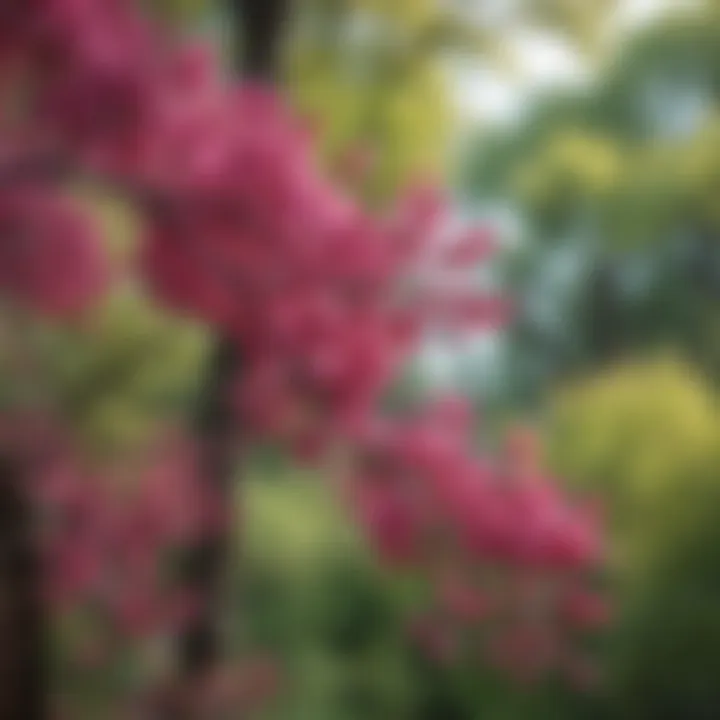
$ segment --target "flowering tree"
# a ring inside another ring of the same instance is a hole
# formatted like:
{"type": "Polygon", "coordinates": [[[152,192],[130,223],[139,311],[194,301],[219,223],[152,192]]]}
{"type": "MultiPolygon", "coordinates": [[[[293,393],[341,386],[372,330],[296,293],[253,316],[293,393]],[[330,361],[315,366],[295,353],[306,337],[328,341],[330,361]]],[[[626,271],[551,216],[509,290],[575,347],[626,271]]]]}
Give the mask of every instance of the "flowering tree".
{"type": "Polygon", "coordinates": [[[417,629],[418,638],[434,656],[447,657],[468,628],[492,616],[492,631],[484,633],[490,659],[524,676],[567,663],[565,627],[596,624],[603,610],[581,581],[599,559],[599,538],[592,516],[566,498],[544,477],[528,442],[517,442],[500,458],[476,459],[468,449],[468,419],[461,403],[446,400],[405,420],[378,415],[379,399],[429,327],[459,332],[498,321],[504,305],[463,282],[463,269],[483,260],[493,248],[486,230],[447,233],[441,199],[429,190],[411,192],[389,214],[370,215],[326,179],[313,161],[310,138],[271,86],[273,58],[284,2],[237,2],[244,14],[244,84],[226,79],[208,49],[168,35],[126,0],[6,0],[0,8],[0,288],[9,300],[64,323],[80,315],[117,282],[90,220],[75,202],[71,188],[89,183],[125,198],[142,218],[143,238],[137,262],[138,275],[157,302],[211,326],[218,338],[197,411],[182,435],[139,469],[128,465],[122,472],[137,479],[137,491],[121,506],[94,469],[88,469],[50,411],[29,427],[14,418],[2,435],[0,568],[3,591],[0,620],[10,639],[0,651],[3,717],[42,718],[48,714],[42,654],[45,591],[54,603],[101,599],[115,623],[142,632],[160,623],[177,635],[178,677],[170,717],[209,717],[208,694],[221,654],[220,603],[231,516],[229,494],[238,450],[259,439],[276,441],[302,461],[332,466],[330,488],[349,504],[384,561],[419,568],[426,580],[432,609],[417,629]],[[156,562],[169,548],[180,549],[173,579],[158,587],[156,562]]]}

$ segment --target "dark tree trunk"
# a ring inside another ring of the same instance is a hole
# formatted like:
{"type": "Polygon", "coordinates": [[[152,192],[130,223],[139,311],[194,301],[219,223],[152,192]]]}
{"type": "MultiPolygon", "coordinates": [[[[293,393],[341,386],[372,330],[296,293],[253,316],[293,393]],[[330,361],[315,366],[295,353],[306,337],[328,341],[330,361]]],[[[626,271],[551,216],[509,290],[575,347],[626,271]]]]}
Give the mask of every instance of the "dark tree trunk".
{"type": "Polygon", "coordinates": [[[278,72],[280,45],[282,38],[283,25],[287,18],[290,0],[227,0],[233,18],[235,61],[236,72],[243,76],[268,82],[275,80],[278,72]]]}
{"type": "MultiPolygon", "coordinates": [[[[231,484],[236,458],[236,451],[240,436],[234,422],[230,400],[232,393],[231,384],[239,370],[239,357],[234,345],[227,340],[219,343],[210,364],[206,385],[199,401],[195,423],[195,433],[199,448],[199,486],[195,497],[191,499],[197,508],[232,502],[231,484]]],[[[203,524],[195,545],[189,548],[183,560],[182,581],[185,589],[200,602],[198,611],[184,629],[179,639],[179,659],[183,676],[190,678],[203,674],[213,666],[221,654],[222,633],[220,626],[224,568],[227,560],[229,540],[227,526],[207,527],[203,524]]]]}
{"type": "Polygon", "coordinates": [[[31,502],[24,491],[21,477],[15,465],[0,457],[0,717],[4,720],[42,720],[48,716],[49,694],[42,599],[40,583],[41,578],[31,502]]]}
{"type": "MultiPolygon", "coordinates": [[[[183,559],[181,584],[190,594],[199,600],[199,610],[181,633],[178,643],[180,682],[188,686],[175,696],[182,696],[186,690],[199,685],[216,669],[223,656],[223,601],[225,577],[230,546],[230,525],[205,529],[183,559]]],[[[232,386],[241,371],[242,353],[230,339],[220,339],[211,362],[206,383],[199,400],[194,426],[200,454],[200,484],[195,501],[202,504],[219,505],[229,510],[233,501],[232,484],[239,448],[242,444],[242,429],[235,425],[231,404],[232,386]]],[[[229,0],[235,38],[235,60],[237,74],[269,83],[275,75],[281,25],[286,13],[287,0],[229,0]]],[[[187,707],[170,714],[176,719],[181,713],[194,718],[194,710],[187,707]]]]}

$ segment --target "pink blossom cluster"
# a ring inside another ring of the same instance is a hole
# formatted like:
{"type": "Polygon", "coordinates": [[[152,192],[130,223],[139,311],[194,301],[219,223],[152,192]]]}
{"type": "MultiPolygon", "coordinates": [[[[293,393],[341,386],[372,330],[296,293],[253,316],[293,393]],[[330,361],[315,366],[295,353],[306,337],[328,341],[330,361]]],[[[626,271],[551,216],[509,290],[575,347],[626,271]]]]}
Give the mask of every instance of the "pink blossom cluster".
{"type": "MultiPolygon", "coordinates": [[[[15,139],[27,152],[101,179],[135,199],[147,225],[141,260],[143,273],[157,298],[210,324],[236,341],[244,363],[237,400],[254,427],[306,446],[317,445],[322,434],[365,417],[429,322],[488,323],[502,312],[501,303],[445,277],[450,270],[486,256],[493,240],[482,230],[451,239],[442,230],[441,202],[429,192],[415,193],[388,217],[376,218],[363,211],[323,176],[313,159],[308,136],[280,100],[264,87],[228,85],[211,54],[202,48],[158,38],[127,3],[114,0],[10,0],[4,27],[16,29],[6,40],[31,89],[23,112],[24,128],[15,139]]],[[[23,186],[12,193],[0,191],[9,220],[0,251],[15,256],[15,273],[1,286],[15,295],[58,310],[96,298],[106,276],[90,229],[69,215],[69,209],[23,186]],[[60,272],[54,255],[66,257],[67,272],[60,272]]]]}
{"type": "Polygon", "coordinates": [[[534,679],[551,670],[567,671],[574,680],[586,662],[575,645],[579,637],[606,624],[608,611],[604,597],[593,589],[593,577],[602,560],[603,548],[598,508],[565,496],[543,469],[528,433],[511,435],[506,449],[495,458],[482,458],[468,452],[466,436],[471,427],[458,399],[442,401],[409,423],[377,425],[362,447],[356,470],[359,474],[349,487],[352,504],[378,555],[388,564],[419,572],[429,582],[433,605],[414,628],[421,645],[436,659],[445,661],[481,647],[484,660],[526,680],[534,679]]]}
{"type": "Polygon", "coordinates": [[[195,480],[196,462],[187,439],[169,441],[127,466],[113,472],[82,457],[50,424],[16,416],[11,437],[5,431],[0,448],[4,458],[10,458],[34,500],[43,566],[42,583],[47,605],[61,615],[83,611],[96,616],[114,632],[130,637],[146,637],[178,629],[194,610],[194,599],[179,595],[174,586],[173,563],[175,554],[204,528],[219,528],[226,518],[223,510],[209,498],[199,498],[195,480]]]}
{"type": "MultiPolygon", "coordinates": [[[[495,244],[486,230],[447,232],[443,203],[433,192],[414,191],[387,214],[370,215],[327,179],[314,161],[310,139],[281,99],[264,87],[229,85],[209,51],[160,34],[129,0],[5,0],[0,7],[0,291],[48,313],[74,312],[97,301],[110,278],[100,240],[58,188],[64,179],[98,183],[130,200],[145,224],[138,269],[158,300],[209,325],[236,344],[240,363],[233,396],[245,431],[278,439],[311,458],[337,443],[351,444],[357,464],[350,490],[364,526],[385,560],[423,567],[437,590],[443,617],[473,619],[528,612],[546,618],[562,616],[574,625],[592,624],[603,613],[577,589],[580,576],[600,561],[599,536],[593,520],[536,469],[528,478],[497,462],[473,457],[461,412],[446,405],[405,424],[376,419],[377,402],[429,328],[460,330],[496,323],[505,312],[504,303],[475,289],[464,273],[488,256],[495,244]]],[[[159,555],[186,530],[184,511],[172,499],[183,496],[182,466],[142,472],[139,488],[120,506],[97,479],[71,463],[54,468],[45,487],[54,514],[77,518],[52,542],[51,587],[64,598],[103,590],[105,563],[128,573],[117,618],[129,627],[143,628],[157,616],[159,599],[132,595],[157,565],[159,555]]],[[[527,638],[508,634],[503,653],[527,659],[527,638]]]]}
{"type": "Polygon", "coordinates": [[[102,293],[109,277],[109,265],[96,238],[90,219],[78,210],[69,198],[34,187],[0,190],[0,287],[39,312],[51,316],[73,315],[83,310],[102,293]]]}
{"type": "MultiPolygon", "coordinates": [[[[85,671],[104,669],[121,660],[129,650],[149,648],[154,640],[163,640],[178,633],[202,606],[203,599],[177,587],[176,565],[184,550],[201,535],[223,531],[229,521],[228,508],[197,480],[198,459],[186,437],[172,436],[114,470],[89,459],[48,417],[21,413],[0,422],[0,459],[11,464],[33,499],[36,515],[34,527],[39,539],[42,593],[52,619],[77,623],[68,647],[61,648],[71,662],[85,671]]],[[[199,690],[163,683],[142,687],[124,699],[117,718],[155,717],[160,707],[193,706],[198,717],[258,712],[277,694],[281,676],[275,660],[249,653],[239,662],[226,662],[208,674],[199,690]]],[[[55,700],[58,717],[75,717],[79,699],[62,693],[55,700]]]]}

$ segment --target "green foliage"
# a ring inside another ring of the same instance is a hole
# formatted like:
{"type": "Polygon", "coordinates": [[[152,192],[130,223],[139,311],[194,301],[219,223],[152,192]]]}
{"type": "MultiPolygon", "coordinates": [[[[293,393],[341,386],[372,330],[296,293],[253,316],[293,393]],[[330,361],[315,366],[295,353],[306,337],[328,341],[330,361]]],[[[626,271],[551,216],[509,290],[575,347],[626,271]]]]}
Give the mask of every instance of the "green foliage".
{"type": "MultiPolygon", "coordinates": [[[[163,22],[178,26],[189,25],[196,22],[207,15],[213,3],[209,3],[204,0],[140,0],[150,12],[161,17],[163,22]]],[[[215,4],[220,5],[219,1],[215,4]]]]}
{"type": "Polygon", "coordinates": [[[621,718],[711,718],[720,704],[720,693],[715,680],[720,669],[720,629],[716,609],[720,600],[720,562],[720,469],[718,447],[720,420],[716,396],[697,372],[677,360],[665,359],[621,366],[569,386],[557,397],[551,423],[551,451],[556,469],[583,487],[597,492],[607,502],[612,536],[613,581],[619,612],[608,652],[614,700],[621,718]]]}
{"type": "Polygon", "coordinates": [[[272,475],[265,471],[254,472],[243,484],[242,512],[246,520],[242,543],[243,569],[238,581],[242,593],[241,612],[251,618],[245,629],[245,641],[274,654],[283,667],[287,682],[280,705],[270,716],[279,720],[316,720],[348,720],[372,717],[410,718],[414,691],[403,641],[399,601],[379,569],[374,564],[319,476],[276,467],[272,475]]]}
{"type": "Polygon", "coordinates": [[[620,6],[618,0],[591,0],[581,3],[573,2],[573,0],[538,0],[534,2],[526,2],[526,12],[530,12],[531,20],[560,32],[574,40],[579,46],[588,50],[596,49],[598,44],[602,41],[606,25],[612,14],[620,6]]]}
{"type": "Polygon", "coordinates": [[[239,643],[271,652],[283,668],[286,683],[278,703],[267,714],[268,720],[366,720],[370,718],[401,720],[526,720],[558,720],[562,718],[605,718],[603,701],[593,696],[585,697],[550,684],[520,689],[499,674],[492,673],[479,661],[444,667],[417,654],[406,632],[408,622],[423,603],[416,586],[381,568],[354,530],[348,509],[339,506],[319,475],[268,464],[251,472],[242,485],[243,540],[239,551],[243,558],[237,577],[239,643]]]}
{"type": "Polygon", "coordinates": [[[192,401],[206,352],[206,338],[201,331],[167,316],[131,289],[116,294],[88,325],[59,332],[48,329],[38,335],[37,348],[49,397],[62,408],[63,414],[85,438],[89,445],[100,451],[115,451],[152,442],[160,430],[192,401]]]}
{"type": "Polygon", "coordinates": [[[546,239],[559,232],[593,222],[607,243],[621,248],[651,242],[682,227],[718,227],[717,198],[719,172],[717,91],[720,84],[720,19],[711,8],[668,18],[641,34],[619,53],[614,62],[586,92],[547,98],[519,129],[498,132],[496,137],[482,137],[466,169],[466,184],[474,194],[489,192],[515,201],[534,225],[539,237],[546,239]]]}
{"type": "Polygon", "coordinates": [[[106,301],[78,321],[63,325],[23,316],[18,308],[6,308],[7,328],[14,334],[5,340],[0,351],[0,365],[14,381],[0,384],[0,392],[4,402],[19,402],[31,395],[35,402],[64,418],[71,430],[81,436],[88,448],[101,453],[119,453],[151,443],[162,429],[183,415],[182,411],[193,401],[208,349],[208,339],[206,331],[161,309],[139,288],[123,277],[133,261],[139,230],[131,213],[123,205],[83,189],[81,196],[96,217],[101,237],[112,258],[117,283],[106,301]]]}
{"type": "Polygon", "coordinates": [[[720,219],[717,199],[720,189],[720,17],[716,2],[694,4],[660,17],[616,48],[613,56],[595,65],[596,75],[584,88],[548,95],[529,110],[522,124],[480,135],[461,172],[463,189],[469,202],[498,202],[519,220],[520,243],[503,258],[502,278],[507,289],[517,300],[519,312],[507,335],[503,384],[504,402],[535,407],[548,388],[569,375],[591,371],[611,360],[676,347],[714,382],[720,379],[720,337],[717,319],[720,302],[720,219]]]}
{"type": "Polygon", "coordinates": [[[450,12],[437,0],[394,2],[383,0],[355,0],[351,2],[329,3],[316,0],[301,5],[288,51],[287,80],[290,92],[299,110],[317,127],[321,150],[329,165],[341,172],[349,150],[360,148],[372,157],[369,175],[359,183],[359,188],[371,201],[387,200],[394,192],[417,176],[438,174],[453,123],[446,79],[438,64],[438,51],[445,45],[453,43],[461,29],[450,12]]]}

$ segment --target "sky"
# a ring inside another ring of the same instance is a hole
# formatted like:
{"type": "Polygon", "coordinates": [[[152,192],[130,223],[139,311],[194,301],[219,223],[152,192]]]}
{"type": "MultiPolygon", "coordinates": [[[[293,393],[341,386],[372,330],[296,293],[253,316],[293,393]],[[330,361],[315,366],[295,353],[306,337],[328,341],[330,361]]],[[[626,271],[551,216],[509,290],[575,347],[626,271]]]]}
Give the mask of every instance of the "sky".
{"type": "MultiPolygon", "coordinates": [[[[488,67],[478,60],[461,61],[454,65],[452,73],[456,94],[456,102],[461,118],[466,125],[512,123],[521,119],[528,104],[548,90],[581,85],[591,77],[590,69],[579,54],[569,44],[545,32],[515,29],[508,32],[508,47],[518,59],[520,72],[512,78],[488,67]]],[[[659,14],[675,9],[686,9],[695,4],[695,0],[622,0],[615,20],[617,40],[652,20],[659,14]]]]}

